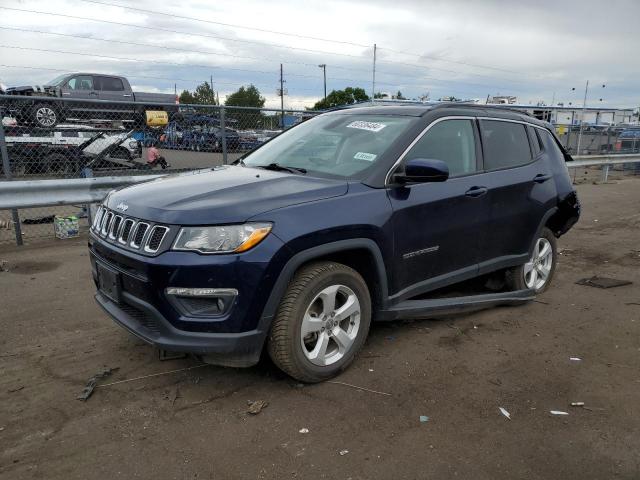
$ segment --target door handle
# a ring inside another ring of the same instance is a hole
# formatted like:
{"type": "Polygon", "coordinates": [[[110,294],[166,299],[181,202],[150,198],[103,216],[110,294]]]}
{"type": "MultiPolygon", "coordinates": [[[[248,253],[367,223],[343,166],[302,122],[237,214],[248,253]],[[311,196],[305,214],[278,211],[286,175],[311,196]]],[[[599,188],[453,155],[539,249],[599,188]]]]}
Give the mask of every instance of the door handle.
{"type": "Polygon", "coordinates": [[[488,191],[489,190],[485,187],[474,186],[465,192],[465,195],[469,197],[479,197],[485,195],[488,191]]]}
{"type": "Polygon", "coordinates": [[[550,174],[539,174],[534,177],[533,181],[537,183],[543,183],[552,178],[550,174]]]}

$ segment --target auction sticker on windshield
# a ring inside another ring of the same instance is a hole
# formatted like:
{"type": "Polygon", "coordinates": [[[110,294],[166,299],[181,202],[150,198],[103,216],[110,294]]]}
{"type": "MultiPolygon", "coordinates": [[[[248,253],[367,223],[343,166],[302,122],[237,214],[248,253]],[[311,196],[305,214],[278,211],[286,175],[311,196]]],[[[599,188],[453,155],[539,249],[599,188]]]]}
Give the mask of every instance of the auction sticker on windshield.
{"type": "Polygon", "coordinates": [[[354,159],[368,161],[374,161],[377,156],[378,155],[374,154],[363,152],[358,152],[354,155],[354,159]]]}
{"type": "Polygon", "coordinates": [[[387,126],[387,125],[379,123],[373,122],[359,121],[355,121],[345,126],[348,128],[353,128],[358,129],[375,132],[378,132],[387,126]]]}

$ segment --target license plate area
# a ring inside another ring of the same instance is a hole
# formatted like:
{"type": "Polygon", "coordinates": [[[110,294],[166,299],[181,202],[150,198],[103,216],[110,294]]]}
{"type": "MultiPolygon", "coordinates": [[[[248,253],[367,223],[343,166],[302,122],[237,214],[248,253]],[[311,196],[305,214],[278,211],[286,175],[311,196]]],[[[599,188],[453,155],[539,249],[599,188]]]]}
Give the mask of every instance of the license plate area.
{"type": "Polygon", "coordinates": [[[98,262],[96,262],[99,290],[103,294],[116,303],[120,303],[121,297],[121,293],[120,274],[116,271],[98,262]]]}

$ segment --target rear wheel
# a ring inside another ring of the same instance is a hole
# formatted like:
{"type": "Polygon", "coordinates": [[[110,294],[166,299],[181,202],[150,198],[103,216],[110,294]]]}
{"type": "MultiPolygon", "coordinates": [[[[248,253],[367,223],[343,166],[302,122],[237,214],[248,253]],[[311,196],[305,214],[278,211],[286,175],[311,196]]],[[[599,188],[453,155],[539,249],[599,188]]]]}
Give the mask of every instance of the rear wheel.
{"type": "Polygon", "coordinates": [[[34,106],[32,112],[32,120],[37,126],[47,128],[51,128],[57,125],[61,120],[60,115],[56,108],[53,105],[41,103],[34,106]]]}
{"type": "Polygon", "coordinates": [[[539,236],[536,240],[531,258],[524,264],[506,271],[506,280],[509,287],[514,290],[529,289],[533,290],[537,293],[542,293],[547,289],[554,275],[557,261],[557,244],[556,239],[551,230],[545,227],[539,236]]]}
{"type": "Polygon", "coordinates": [[[268,339],[268,351],[275,364],[292,377],[303,382],[315,383],[331,378],[342,371],[351,363],[362,346],[368,334],[371,318],[371,299],[366,283],[356,271],[344,265],[332,262],[319,262],[303,267],[292,280],[281,302],[268,339]]]}

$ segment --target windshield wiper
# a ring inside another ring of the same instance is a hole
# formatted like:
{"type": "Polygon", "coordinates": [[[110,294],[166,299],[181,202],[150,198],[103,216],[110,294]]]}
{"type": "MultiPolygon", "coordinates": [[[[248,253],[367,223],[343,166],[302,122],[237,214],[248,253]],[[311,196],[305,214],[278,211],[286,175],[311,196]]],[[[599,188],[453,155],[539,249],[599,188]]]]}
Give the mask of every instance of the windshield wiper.
{"type": "Polygon", "coordinates": [[[281,165],[276,163],[271,163],[271,164],[260,166],[255,166],[258,168],[262,168],[267,170],[280,171],[286,171],[290,173],[301,174],[306,174],[307,170],[303,168],[294,167],[281,165]]]}

